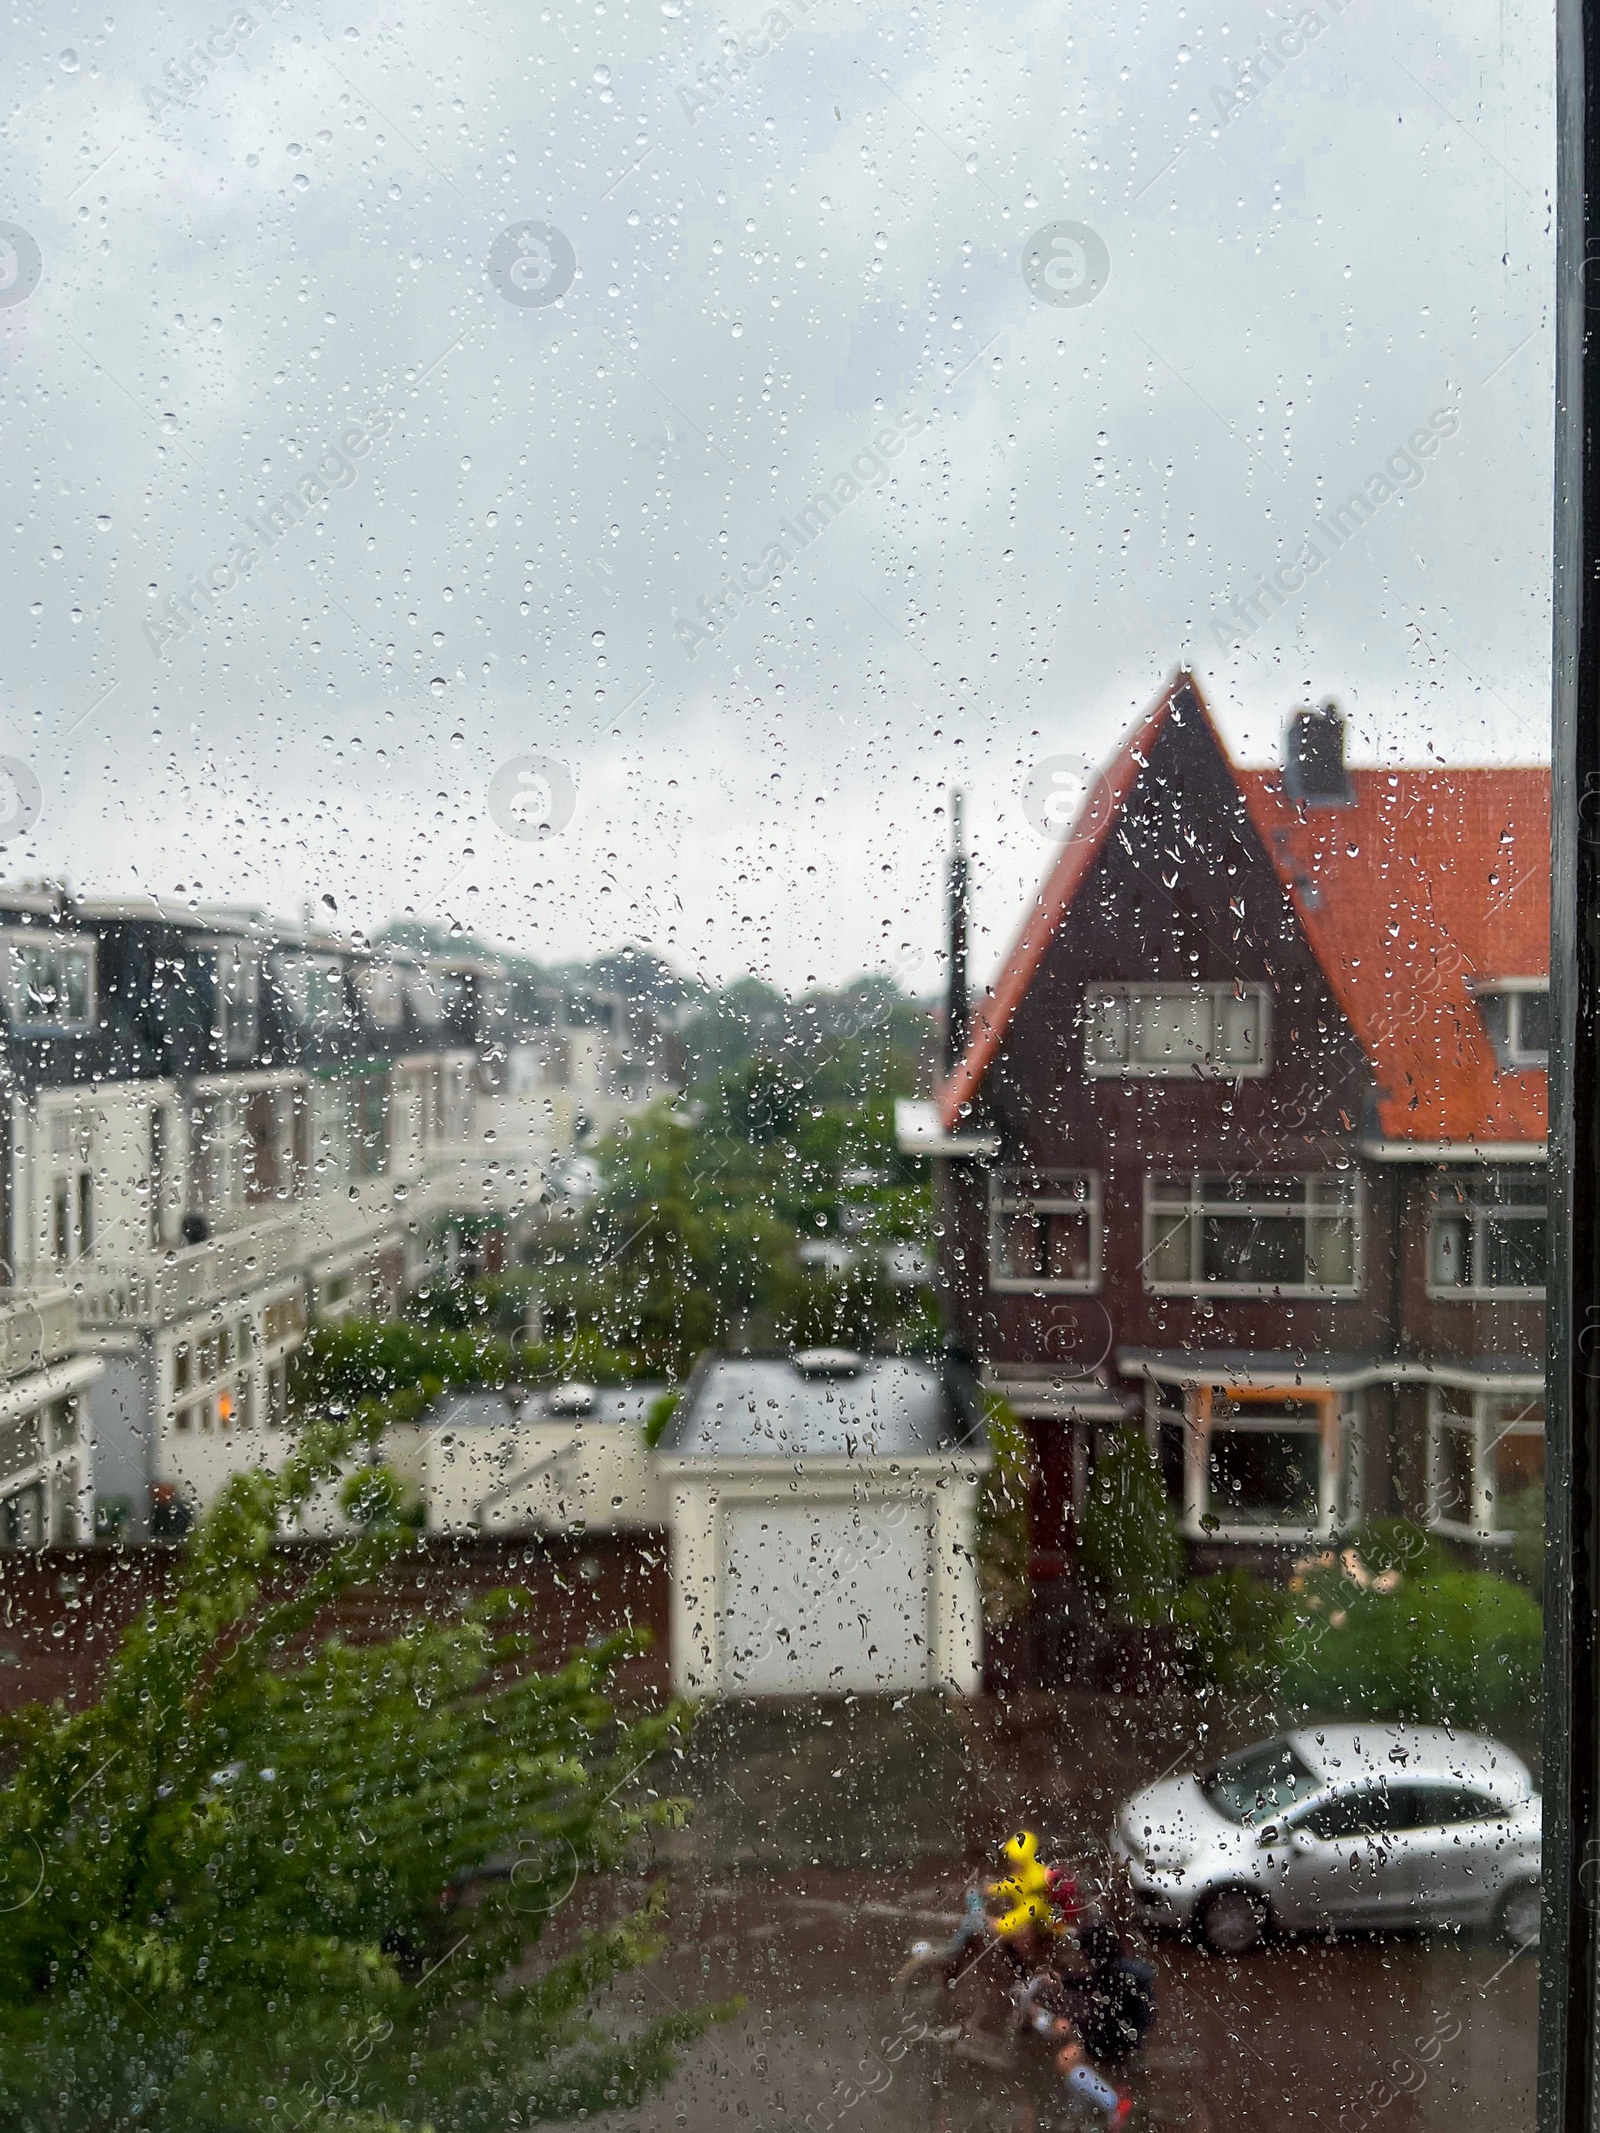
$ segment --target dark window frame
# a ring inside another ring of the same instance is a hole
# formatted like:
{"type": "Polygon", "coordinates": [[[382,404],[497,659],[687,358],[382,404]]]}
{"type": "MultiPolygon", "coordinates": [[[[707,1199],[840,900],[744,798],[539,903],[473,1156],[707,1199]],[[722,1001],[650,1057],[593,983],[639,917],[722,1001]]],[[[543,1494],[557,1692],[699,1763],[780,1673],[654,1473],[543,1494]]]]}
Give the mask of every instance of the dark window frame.
{"type": "Polygon", "coordinates": [[[1546,1559],[1542,1873],[1545,1899],[1540,1955],[1540,2050],[1537,2120],[1542,2133],[1600,2126],[1600,2009],[1600,1911],[1589,1893],[1600,1849],[1600,1315],[1600,645],[1600,488],[1600,281],[1585,270],[1600,254],[1600,0],[1558,0],[1556,341],[1550,1065],[1550,1272],[1547,1311],[1546,1559]]]}

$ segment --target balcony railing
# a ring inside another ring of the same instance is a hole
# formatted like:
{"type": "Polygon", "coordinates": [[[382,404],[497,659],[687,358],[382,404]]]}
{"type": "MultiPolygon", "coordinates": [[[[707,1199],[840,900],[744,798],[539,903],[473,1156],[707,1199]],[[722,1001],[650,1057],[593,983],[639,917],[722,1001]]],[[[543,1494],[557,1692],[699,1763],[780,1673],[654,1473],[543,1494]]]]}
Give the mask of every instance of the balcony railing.
{"type": "Polygon", "coordinates": [[[9,1380],[35,1370],[42,1369],[70,1354],[77,1343],[79,1326],[76,1302],[70,1294],[50,1288],[36,1292],[29,1290],[0,1290],[0,1380],[9,1380]]]}
{"type": "Polygon", "coordinates": [[[59,1267],[44,1265],[27,1269],[29,1283],[75,1302],[82,1324],[96,1328],[119,1324],[151,1325],[172,1323],[219,1301],[247,1293],[298,1269],[305,1254],[300,1216],[280,1213],[195,1245],[163,1248],[138,1261],[108,1261],[95,1256],[59,1267]]]}

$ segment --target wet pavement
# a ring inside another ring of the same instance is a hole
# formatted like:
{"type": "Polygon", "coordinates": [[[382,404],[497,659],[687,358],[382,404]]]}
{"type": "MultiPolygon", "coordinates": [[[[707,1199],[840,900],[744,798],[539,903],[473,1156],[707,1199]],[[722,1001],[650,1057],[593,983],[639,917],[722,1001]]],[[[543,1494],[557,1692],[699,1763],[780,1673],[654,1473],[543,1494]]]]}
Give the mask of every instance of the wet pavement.
{"type": "MultiPolygon", "coordinates": [[[[971,1875],[991,1870],[998,1843],[1021,1822],[1039,1829],[1047,1855],[1079,1857],[1086,1881],[1100,1872],[1101,1843],[1118,1799],[1168,1766],[1187,1769],[1271,1727],[1262,1709],[1168,1697],[1064,1697],[946,1707],[930,1699],[849,1706],[724,1708],[706,1714],[674,1785],[701,1801],[690,1826],[660,1857],[672,1890],[673,1948],[619,1996],[639,2015],[744,1995],[745,2009],[693,2047],[665,2093],[613,2122],[645,2133],[718,2126],[868,2133],[911,2127],[942,2133],[1037,2133],[1105,2120],[1071,2103],[1042,2046],[1025,2039],[1010,2064],[980,2064],[930,2035],[952,2023],[942,1985],[896,1987],[895,1976],[912,1940],[947,1938],[971,1875]]],[[[1157,1969],[1158,2020],[1126,2086],[1138,2126],[1273,2132],[1298,2125],[1390,2133],[1449,2126],[1532,2127],[1537,1967],[1484,1936],[1439,1934],[1281,1942],[1231,1963],[1169,1938],[1141,1944],[1157,1969]]]]}

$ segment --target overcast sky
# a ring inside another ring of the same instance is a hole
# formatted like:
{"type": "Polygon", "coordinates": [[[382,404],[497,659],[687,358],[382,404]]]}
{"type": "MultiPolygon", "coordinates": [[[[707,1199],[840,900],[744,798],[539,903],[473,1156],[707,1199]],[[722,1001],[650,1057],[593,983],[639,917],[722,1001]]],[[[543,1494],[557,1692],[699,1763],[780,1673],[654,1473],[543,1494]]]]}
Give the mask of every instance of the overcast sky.
{"type": "Polygon", "coordinates": [[[879,967],[934,986],[948,787],[967,788],[983,976],[1049,855],[1020,797],[1042,757],[1102,757],[1176,663],[1194,665],[1234,746],[1262,760],[1296,700],[1336,694],[1350,710],[1358,759],[1539,760],[1547,754],[1554,18],[1537,0],[1301,0],[1276,12],[1118,0],[897,6],[659,0],[360,8],[92,5],[49,0],[1,31],[8,107],[0,211],[39,247],[35,289],[26,242],[0,248],[6,487],[0,750],[38,778],[38,822],[4,849],[6,873],[283,908],[330,896],[344,925],[443,913],[553,960],[639,939],[715,981],[751,969],[791,986],[879,967]],[[519,754],[567,766],[574,812],[557,836],[517,841],[488,819],[490,780],[519,754]],[[556,303],[508,301],[503,229],[531,221],[561,233],[576,269],[556,303]],[[1233,608],[1357,488],[1370,514],[1273,612],[1233,608]],[[1049,289],[1025,273],[1030,238],[1061,220],[1094,232],[1110,268],[1074,290],[1070,250],[1049,289]],[[1284,30],[1288,55],[1234,95],[1242,60],[1284,30]],[[837,515],[811,537],[798,515],[823,491],[837,515]]]}

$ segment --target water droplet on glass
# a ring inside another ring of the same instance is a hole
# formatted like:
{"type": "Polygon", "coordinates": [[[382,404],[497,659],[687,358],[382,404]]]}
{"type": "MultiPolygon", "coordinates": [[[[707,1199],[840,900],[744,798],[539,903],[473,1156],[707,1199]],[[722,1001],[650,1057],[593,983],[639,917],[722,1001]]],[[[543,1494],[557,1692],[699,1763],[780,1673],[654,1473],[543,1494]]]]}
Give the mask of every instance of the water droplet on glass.
{"type": "Polygon", "coordinates": [[[80,63],[78,53],[70,47],[61,51],[59,64],[64,72],[71,73],[78,71],[80,63]]]}

